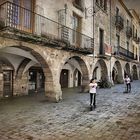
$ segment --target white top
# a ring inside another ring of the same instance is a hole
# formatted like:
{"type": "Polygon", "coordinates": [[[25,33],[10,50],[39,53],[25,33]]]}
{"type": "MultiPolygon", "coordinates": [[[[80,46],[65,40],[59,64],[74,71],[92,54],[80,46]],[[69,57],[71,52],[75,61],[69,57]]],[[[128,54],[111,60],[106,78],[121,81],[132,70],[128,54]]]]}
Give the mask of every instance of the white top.
{"type": "Polygon", "coordinates": [[[131,82],[131,81],[129,77],[128,77],[124,79],[127,85],[128,84],[131,82]]]}
{"type": "Polygon", "coordinates": [[[89,92],[92,93],[96,93],[97,83],[90,83],[89,85],[90,89],[89,92]]]}

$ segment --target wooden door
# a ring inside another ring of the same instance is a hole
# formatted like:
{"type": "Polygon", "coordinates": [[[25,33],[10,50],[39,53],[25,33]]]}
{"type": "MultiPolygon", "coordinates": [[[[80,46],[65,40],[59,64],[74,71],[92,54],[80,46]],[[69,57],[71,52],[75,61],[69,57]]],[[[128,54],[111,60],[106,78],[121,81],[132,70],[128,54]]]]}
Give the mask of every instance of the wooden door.
{"type": "Polygon", "coordinates": [[[64,88],[68,88],[68,74],[69,74],[68,70],[64,69],[61,71],[60,81],[61,87],[64,88]]]}

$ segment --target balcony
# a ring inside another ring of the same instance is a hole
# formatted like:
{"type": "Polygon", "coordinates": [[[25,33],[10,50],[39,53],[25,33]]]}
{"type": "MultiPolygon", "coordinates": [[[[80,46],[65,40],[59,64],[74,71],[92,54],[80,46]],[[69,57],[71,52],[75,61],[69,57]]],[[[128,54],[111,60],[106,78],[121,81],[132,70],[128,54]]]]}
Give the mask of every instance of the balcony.
{"type": "Polygon", "coordinates": [[[132,28],[129,26],[127,26],[126,29],[126,34],[127,38],[131,38],[132,36],[132,28]]]}
{"type": "Polygon", "coordinates": [[[120,16],[116,16],[116,19],[115,24],[117,29],[122,30],[124,27],[124,21],[122,17],[120,16]]]}
{"type": "Polygon", "coordinates": [[[16,39],[29,42],[40,44],[45,46],[46,45],[50,47],[55,47],[55,48],[67,50],[85,54],[92,54],[93,52],[93,38],[90,37],[86,35],[76,31],[70,28],[60,24],[59,23],[47,18],[47,17],[42,16],[24,8],[14,4],[10,2],[6,2],[1,5],[0,6],[0,25],[1,35],[5,35],[5,37],[13,38],[16,39]],[[7,34],[2,34],[2,32],[6,31],[8,30],[7,34]],[[10,31],[12,35],[8,35],[10,34],[10,31]],[[14,32],[14,37],[13,35],[14,32]]]}
{"type": "Polygon", "coordinates": [[[135,54],[126,49],[120,46],[115,46],[114,49],[114,55],[117,56],[121,57],[126,59],[137,60],[137,55],[133,55],[135,54]]]}

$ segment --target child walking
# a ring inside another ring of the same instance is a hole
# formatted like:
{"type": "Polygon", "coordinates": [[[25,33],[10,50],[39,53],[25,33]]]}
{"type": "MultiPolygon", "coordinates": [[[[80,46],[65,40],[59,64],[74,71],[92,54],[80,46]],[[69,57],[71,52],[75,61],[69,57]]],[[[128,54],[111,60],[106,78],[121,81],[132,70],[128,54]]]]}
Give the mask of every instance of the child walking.
{"type": "Polygon", "coordinates": [[[93,105],[95,109],[96,105],[96,94],[97,82],[96,84],[95,79],[91,79],[90,82],[89,86],[90,90],[89,88],[90,98],[90,104],[92,110],[93,105]]]}
{"type": "Polygon", "coordinates": [[[126,78],[124,80],[126,84],[126,91],[127,93],[131,92],[131,81],[128,75],[126,75],[126,78]]]}

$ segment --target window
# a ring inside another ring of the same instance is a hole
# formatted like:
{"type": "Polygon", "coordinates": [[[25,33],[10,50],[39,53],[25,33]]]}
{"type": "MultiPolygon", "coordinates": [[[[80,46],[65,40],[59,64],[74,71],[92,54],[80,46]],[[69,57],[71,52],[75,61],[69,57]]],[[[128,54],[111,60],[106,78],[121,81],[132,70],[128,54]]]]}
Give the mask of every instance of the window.
{"type": "Polygon", "coordinates": [[[104,53],[104,29],[103,31],[100,27],[99,32],[99,45],[100,43],[99,48],[99,54],[103,55],[104,53]]]}
{"type": "Polygon", "coordinates": [[[81,18],[82,17],[80,17],[74,13],[73,14],[72,22],[73,24],[72,23],[73,28],[72,26],[73,31],[72,36],[72,43],[79,45],[80,45],[81,40],[81,36],[80,36],[79,32],[81,32],[81,27],[82,29],[81,25],[81,21],[82,23],[81,18]]]}
{"type": "Polygon", "coordinates": [[[116,41],[115,54],[119,54],[120,50],[120,37],[117,33],[116,36],[116,41]]]}
{"type": "Polygon", "coordinates": [[[127,20],[127,28],[129,25],[129,20],[127,20]]]}
{"type": "Polygon", "coordinates": [[[120,36],[118,35],[116,35],[116,46],[120,46],[120,36]]]}
{"type": "Polygon", "coordinates": [[[107,11],[107,0],[96,0],[96,3],[102,10],[107,11]]]}
{"type": "Polygon", "coordinates": [[[73,3],[73,5],[77,8],[82,11],[84,11],[83,0],[74,0],[73,3]]]}
{"type": "Polygon", "coordinates": [[[79,5],[80,7],[81,5],[81,0],[75,0],[75,4],[79,5]]]}
{"type": "Polygon", "coordinates": [[[134,38],[135,29],[134,24],[133,27],[133,36],[134,38]]]}
{"type": "Polygon", "coordinates": [[[104,0],[104,10],[107,11],[107,0],[104,0]]]}
{"type": "Polygon", "coordinates": [[[26,31],[31,31],[33,22],[32,20],[33,16],[32,18],[32,12],[31,12],[33,9],[33,0],[13,0],[13,4],[14,3],[17,5],[13,5],[12,8],[12,13],[11,22],[12,26],[16,26],[14,27],[22,29],[26,31]],[[24,8],[21,8],[22,7],[24,8]]]}
{"type": "Polygon", "coordinates": [[[96,0],[96,4],[99,4],[99,0],[96,0]]]}
{"type": "Polygon", "coordinates": [[[119,14],[119,8],[116,7],[116,16],[120,15],[119,14]]]}
{"type": "Polygon", "coordinates": [[[127,46],[127,51],[129,51],[129,42],[128,41],[126,42],[127,46]]]}

